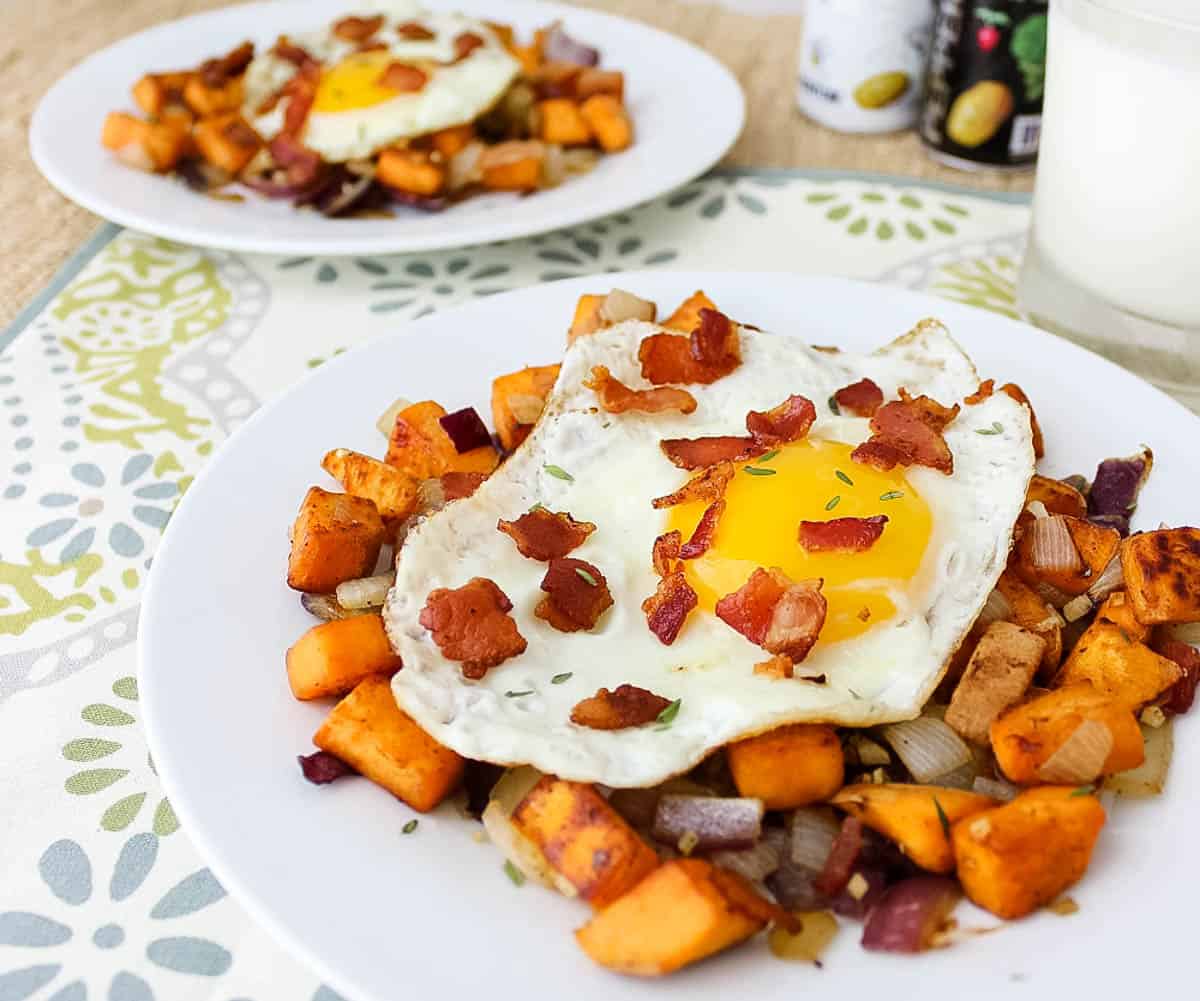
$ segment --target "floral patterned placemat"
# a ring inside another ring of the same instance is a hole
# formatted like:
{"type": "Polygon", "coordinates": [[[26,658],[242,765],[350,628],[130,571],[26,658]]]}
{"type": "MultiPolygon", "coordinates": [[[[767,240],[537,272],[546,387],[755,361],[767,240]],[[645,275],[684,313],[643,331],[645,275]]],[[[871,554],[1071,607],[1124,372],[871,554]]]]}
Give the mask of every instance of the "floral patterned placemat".
{"type": "Polygon", "coordinates": [[[716,172],[650,204],[589,224],[525,240],[433,254],[371,258],[250,257],[173,244],[109,225],[89,243],[0,339],[0,790],[0,1001],[189,1001],[337,1001],[337,995],[279,947],[227,895],[187,840],[157,779],[139,723],[135,644],[140,594],[158,542],[176,504],[208,456],[251,412],[333,355],[437,309],[524,285],[599,272],[646,268],[819,271],[895,283],[1015,316],[1014,285],[1030,214],[1025,195],[979,193],[888,177],[793,171],[738,170],[716,172]]]}

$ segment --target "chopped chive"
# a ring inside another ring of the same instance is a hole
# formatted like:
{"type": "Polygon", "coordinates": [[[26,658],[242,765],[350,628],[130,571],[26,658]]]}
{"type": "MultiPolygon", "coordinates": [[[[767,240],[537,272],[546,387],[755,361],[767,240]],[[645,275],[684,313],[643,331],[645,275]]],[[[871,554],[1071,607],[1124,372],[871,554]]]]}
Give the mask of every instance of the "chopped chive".
{"type": "Polygon", "coordinates": [[[853,689],[848,687],[847,690],[855,699],[861,700],[862,696],[853,689]]]}
{"type": "Polygon", "coordinates": [[[836,495],[830,499],[825,506],[825,511],[830,511],[837,507],[841,499],[841,495],[836,495]]]}
{"type": "Polygon", "coordinates": [[[566,481],[573,481],[574,477],[557,465],[549,464],[545,464],[543,468],[550,475],[566,481]]]}
{"type": "Polygon", "coordinates": [[[516,691],[510,690],[505,692],[505,698],[518,698],[534,694],[534,690],[524,690],[516,691]]]}
{"type": "Polygon", "coordinates": [[[759,476],[768,476],[775,475],[777,471],[773,469],[759,468],[752,466],[745,466],[744,471],[750,475],[759,476]]]}
{"type": "Polygon", "coordinates": [[[902,491],[889,491],[880,495],[879,500],[882,501],[888,501],[902,498],[904,495],[902,491]]]}
{"type": "Polygon", "coordinates": [[[673,701],[658,714],[655,721],[660,729],[668,727],[674,720],[678,714],[681,706],[682,698],[673,701]]]}
{"type": "Polygon", "coordinates": [[[522,871],[516,867],[511,860],[506,860],[503,867],[504,872],[515,886],[520,887],[525,883],[526,877],[522,871]]]}
{"type": "Polygon", "coordinates": [[[1084,785],[1074,789],[1069,795],[1071,798],[1091,795],[1095,792],[1095,787],[1091,785],[1084,785]]]}
{"type": "Polygon", "coordinates": [[[588,571],[581,567],[576,567],[575,570],[578,576],[591,586],[594,587],[598,586],[598,582],[595,577],[588,571]]]}
{"type": "Polygon", "coordinates": [[[414,818],[405,823],[402,828],[402,833],[407,835],[413,833],[417,828],[419,823],[418,819],[414,818]]]}
{"type": "Polygon", "coordinates": [[[754,461],[758,464],[762,464],[770,461],[776,457],[779,453],[780,449],[775,449],[770,451],[769,451],[754,461]]]}
{"type": "Polygon", "coordinates": [[[1001,434],[1003,431],[1003,425],[998,422],[993,422],[990,428],[975,429],[977,434],[991,436],[1001,434]]]}
{"type": "Polygon", "coordinates": [[[552,676],[551,683],[557,685],[565,682],[572,677],[573,672],[565,672],[552,676]]]}
{"type": "Polygon", "coordinates": [[[949,839],[951,835],[951,827],[950,822],[938,798],[934,795],[933,799],[939,822],[946,838],[949,839]]]}
{"type": "Polygon", "coordinates": [[[835,474],[839,480],[850,486],[854,486],[853,480],[841,470],[836,470],[835,474]]]}
{"type": "Polygon", "coordinates": [[[840,415],[840,408],[836,400],[836,394],[830,396],[828,399],[828,406],[834,415],[840,415]]]}

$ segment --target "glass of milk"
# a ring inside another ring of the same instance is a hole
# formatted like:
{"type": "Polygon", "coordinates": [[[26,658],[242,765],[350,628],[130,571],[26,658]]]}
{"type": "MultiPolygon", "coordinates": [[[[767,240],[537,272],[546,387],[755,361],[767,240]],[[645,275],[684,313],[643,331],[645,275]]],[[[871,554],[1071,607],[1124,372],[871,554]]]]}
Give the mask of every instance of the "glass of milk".
{"type": "Polygon", "coordinates": [[[1018,291],[1019,303],[1039,324],[1081,342],[1145,376],[1200,410],[1200,0],[1051,0],[1044,115],[1034,203],[1034,221],[1018,291]]]}

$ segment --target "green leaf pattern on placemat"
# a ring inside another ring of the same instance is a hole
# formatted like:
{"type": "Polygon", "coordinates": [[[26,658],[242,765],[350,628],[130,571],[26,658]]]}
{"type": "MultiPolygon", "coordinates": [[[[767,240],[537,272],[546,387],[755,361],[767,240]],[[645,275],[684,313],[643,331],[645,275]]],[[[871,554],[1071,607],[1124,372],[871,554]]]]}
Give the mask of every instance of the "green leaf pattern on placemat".
{"type": "Polygon", "coordinates": [[[828,190],[814,191],[805,197],[806,203],[820,212],[825,220],[843,226],[850,236],[872,235],[881,242],[899,238],[919,243],[937,237],[952,237],[957,234],[960,220],[970,215],[970,210],[960,202],[940,196],[935,192],[916,192],[892,187],[874,187],[858,191],[848,190],[842,185],[830,184],[828,190]]]}
{"type": "Polygon", "coordinates": [[[927,289],[951,299],[1018,319],[1022,317],[1016,307],[1016,282],[1019,264],[1011,257],[1001,255],[967,259],[941,267],[927,289]]]}

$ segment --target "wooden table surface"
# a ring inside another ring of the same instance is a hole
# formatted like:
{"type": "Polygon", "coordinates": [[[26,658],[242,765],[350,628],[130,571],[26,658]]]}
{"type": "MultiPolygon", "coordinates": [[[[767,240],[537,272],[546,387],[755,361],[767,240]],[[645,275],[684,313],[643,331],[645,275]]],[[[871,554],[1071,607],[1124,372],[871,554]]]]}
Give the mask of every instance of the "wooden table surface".
{"type": "MultiPolygon", "coordinates": [[[[56,270],[98,225],[98,218],[65,200],[40,177],[28,156],[27,130],[35,104],[54,81],[89,53],[153,24],[225,4],[216,0],[6,0],[4,33],[0,36],[0,214],[6,235],[0,255],[0,326],[4,325],[48,282],[56,270]]],[[[845,136],[812,123],[794,108],[794,71],[802,19],[789,15],[753,15],[701,4],[684,4],[671,0],[582,0],[581,5],[614,12],[676,33],[712,53],[736,74],[747,95],[748,119],[744,133],[724,163],[731,165],[854,169],[912,176],[996,190],[1030,190],[1033,174],[970,174],[949,170],[928,159],[914,133],[873,136],[845,136]]],[[[99,130],[99,123],[80,123],[81,130],[99,130]]],[[[131,82],[141,68],[131,67],[131,82]]]]}

